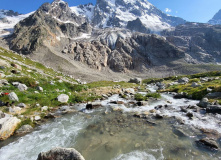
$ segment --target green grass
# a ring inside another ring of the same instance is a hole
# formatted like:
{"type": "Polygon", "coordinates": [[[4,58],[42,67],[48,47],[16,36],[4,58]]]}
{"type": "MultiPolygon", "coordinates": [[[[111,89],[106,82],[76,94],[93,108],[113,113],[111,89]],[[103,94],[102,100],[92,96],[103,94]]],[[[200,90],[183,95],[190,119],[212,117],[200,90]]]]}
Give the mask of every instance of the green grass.
{"type": "Polygon", "coordinates": [[[150,97],[155,98],[160,98],[161,97],[159,93],[148,93],[145,95],[139,93],[135,94],[135,97],[134,97],[136,101],[147,101],[150,97]]]}
{"type": "Polygon", "coordinates": [[[117,85],[119,85],[123,88],[128,88],[138,86],[137,84],[129,83],[121,81],[121,82],[106,81],[99,81],[90,83],[87,84],[88,88],[91,88],[104,87],[110,86],[113,87],[117,85]]]}

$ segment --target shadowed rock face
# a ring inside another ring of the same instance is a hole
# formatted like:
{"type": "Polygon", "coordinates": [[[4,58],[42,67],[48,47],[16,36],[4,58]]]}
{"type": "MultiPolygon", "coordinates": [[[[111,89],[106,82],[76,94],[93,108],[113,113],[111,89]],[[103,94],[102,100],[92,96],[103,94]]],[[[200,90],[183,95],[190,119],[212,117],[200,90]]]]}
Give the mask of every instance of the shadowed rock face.
{"type": "Polygon", "coordinates": [[[73,42],[73,43],[66,47],[66,53],[73,56],[74,60],[82,62],[88,65],[89,67],[98,69],[100,70],[105,67],[108,67],[114,71],[119,72],[126,72],[130,70],[142,71],[142,70],[151,66],[161,65],[165,64],[165,57],[167,60],[167,62],[184,57],[184,53],[169,43],[159,36],[155,35],[150,35],[138,33],[131,33],[127,31],[123,30],[113,30],[101,35],[95,40],[87,41],[82,42],[82,41],[73,42]]]}
{"type": "Polygon", "coordinates": [[[37,160],[85,160],[83,156],[76,150],[72,148],[55,148],[47,152],[43,152],[39,154],[37,160]]]}
{"type": "Polygon", "coordinates": [[[174,31],[165,32],[161,33],[166,37],[167,40],[192,57],[193,61],[196,63],[202,62],[209,63],[221,62],[221,45],[220,47],[221,41],[221,26],[213,26],[208,24],[194,23],[186,23],[185,25],[181,25],[176,27],[174,31]]]}
{"type": "Polygon", "coordinates": [[[140,20],[138,17],[137,19],[133,21],[129,21],[127,25],[127,29],[132,30],[130,31],[135,31],[143,33],[150,33],[150,29],[147,29],[140,20]]]}
{"type": "Polygon", "coordinates": [[[52,4],[46,3],[44,4],[33,14],[19,23],[15,26],[15,30],[13,34],[10,39],[11,39],[10,48],[14,50],[24,54],[28,54],[35,51],[46,43],[48,43],[51,45],[61,45],[60,40],[61,37],[68,38],[73,38],[79,36],[83,33],[87,33],[91,32],[91,26],[87,23],[85,18],[77,16],[73,13],[71,11],[67,4],[61,1],[55,0],[52,4]]]}

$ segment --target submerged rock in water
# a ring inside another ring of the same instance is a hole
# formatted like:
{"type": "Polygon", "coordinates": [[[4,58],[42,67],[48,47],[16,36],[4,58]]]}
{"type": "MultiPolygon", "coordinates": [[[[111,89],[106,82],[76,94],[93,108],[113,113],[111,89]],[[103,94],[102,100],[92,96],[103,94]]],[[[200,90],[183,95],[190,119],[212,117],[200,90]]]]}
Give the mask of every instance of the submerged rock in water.
{"type": "Polygon", "coordinates": [[[204,138],[202,140],[201,138],[198,142],[197,140],[196,143],[204,145],[207,147],[211,148],[212,149],[218,149],[219,148],[217,143],[214,139],[204,138]]]}
{"type": "Polygon", "coordinates": [[[37,160],[85,160],[83,156],[76,150],[73,148],[54,148],[47,152],[43,152],[39,154],[37,160]]]}
{"type": "Polygon", "coordinates": [[[33,129],[33,127],[29,125],[23,125],[23,126],[19,128],[16,132],[16,134],[20,134],[18,135],[22,134],[25,134],[31,132],[33,129]]]}
{"type": "Polygon", "coordinates": [[[98,108],[102,106],[101,102],[91,102],[93,103],[89,103],[86,105],[86,109],[93,109],[98,108]]]}

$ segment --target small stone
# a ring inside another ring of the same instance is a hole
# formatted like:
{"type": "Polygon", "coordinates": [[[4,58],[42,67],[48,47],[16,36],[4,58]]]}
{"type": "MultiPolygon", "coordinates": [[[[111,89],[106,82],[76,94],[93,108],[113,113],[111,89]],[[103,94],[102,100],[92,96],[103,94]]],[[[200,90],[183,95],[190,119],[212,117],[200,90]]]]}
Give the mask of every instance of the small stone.
{"type": "Polygon", "coordinates": [[[22,103],[18,104],[18,107],[22,108],[26,108],[27,106],[25,105],[27,104],[22,103]]]}
{"type": "Polygon", "coordinates": [[[34,119],[36,121],[40,121],[41,119],[41,117],[39,116],[35,116],[34,119]]]}
{"type": "Polygon", "coordinates": [[[189,112],[185,115],[188,116],[186,117],[193,118],[193,113],[189,112]]]}
{"type": "Polygon", "coordinates": [[[37,88],[35,88],[41,92],[43,92],[43,88],[39,86],[37,88]]]}
{"type": "Polygon", "coordinates": [[[67,103],[69,99],[69,96],[65,94],[62,94],[57,97],[57,98],[59,102],[63,103],[67,103]]]}
{"type": "Polygon", "coordinates": [[[41,109],[42,113],[44,111],[46,111],[48,110],[48,106],[43,106],[41,109]]]}

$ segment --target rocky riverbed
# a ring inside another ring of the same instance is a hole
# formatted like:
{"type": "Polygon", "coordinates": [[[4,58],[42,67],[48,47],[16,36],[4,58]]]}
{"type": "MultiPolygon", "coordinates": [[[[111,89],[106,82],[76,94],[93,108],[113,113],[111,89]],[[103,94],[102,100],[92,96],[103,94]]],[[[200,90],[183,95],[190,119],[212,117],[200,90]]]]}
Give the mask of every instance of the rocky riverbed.
{"type": "MultiPolygon", "coordinates": [[[[0,159],[3,160],[26,159],[35,160],[40,152],[44,152],[56,147],[76,148],[86,159],[97,160],[111,160],[146,159],[150,160],[171,159],[200,159],[211,160],[209,159],[219,160],[221,156],[220,146],[221,142],[221,132],[220,128],[221,114],[206,113],[206,110],[196,105],[200,102],[196,100],[189,100],[184,98],[180,99],[174,99],[172,93],[163,93],[159,99],[150,98],[146,104],[136,105],[137,102],[131,99],[127,100],[119,97],[119,95],[114,95],[106,100],[96,102],[95,104],[100,104],[99,108],[90,110],[86,110],[86,104],[76,105],[74,107],[77,112],[67,114],[41,126],[31,133],[19,138],[12,137],[5,141],[3,145],[1,142],[0,159]]],[[[154,87],[150,86],[150,90],[155,91],[154,87]]]]}

